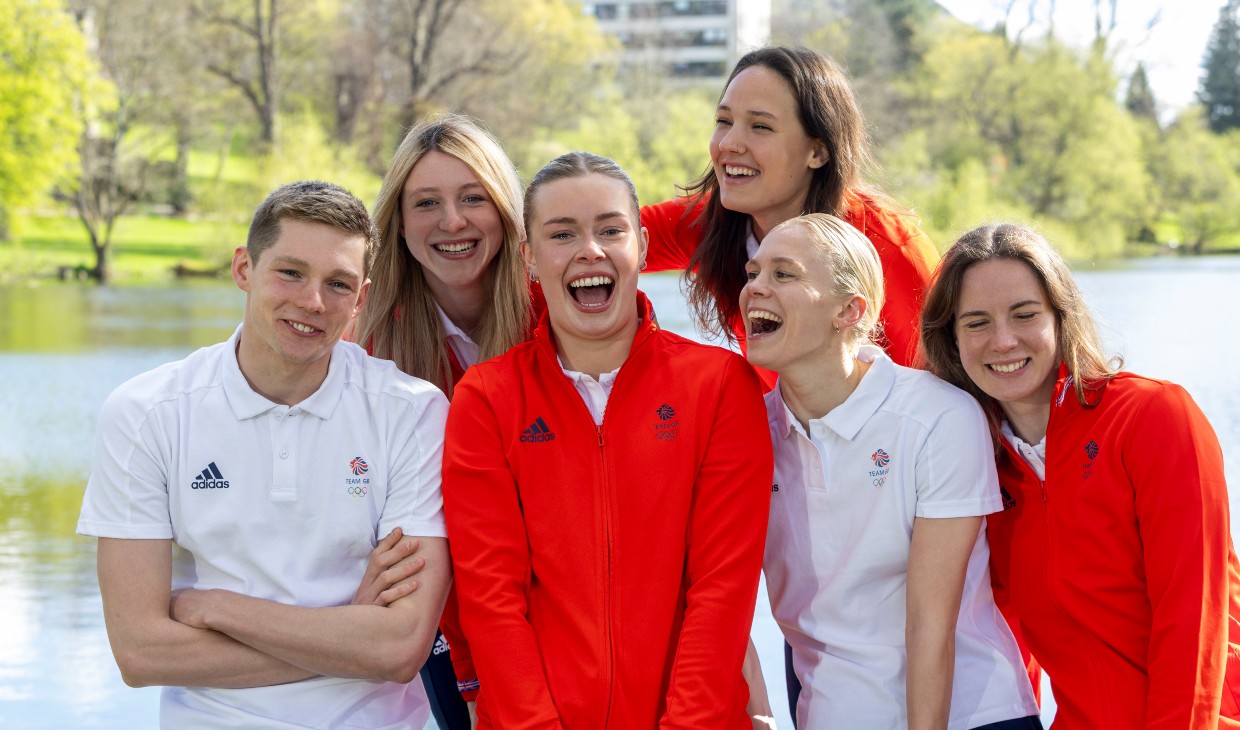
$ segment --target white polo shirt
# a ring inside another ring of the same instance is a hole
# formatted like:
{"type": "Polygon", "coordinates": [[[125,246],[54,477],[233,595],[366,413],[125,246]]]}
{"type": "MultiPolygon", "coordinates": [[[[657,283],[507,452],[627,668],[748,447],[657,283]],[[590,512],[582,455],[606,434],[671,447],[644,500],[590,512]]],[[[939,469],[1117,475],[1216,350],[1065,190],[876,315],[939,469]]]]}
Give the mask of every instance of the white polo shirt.
{"type": "MultiPolygon", "coordinates": [[[[413,536],[445,537],[440,484],[447,401],[436,387],[401,373],[391,362],[370,358],[356,344],[340,342],[332,350],[328,375],[318,391],[292,408],[272,403],[250,388],[235,360],[240,327],[231,339],[131,379],[113,392],[102,409],[93,464],[77,532],[97,537],[174,540],[174,588],[221,588],[285,604],[312,607],[348,605],[364,571],[370,551],[394,526],[413,536]]],[[[399,684],[350,679],[318,678],[288,684],[246,689],[164,688],[161,698],[161,726],[167,728],[381,728],[422,728],[429,711],[421,681],[399,684]]]]}
{"type": "MultiPolygon", "coordinates": [[[[985,515],[1002,509],[990,436],[981,409],[969,395],[922,371],[896,366],[878,347],[864,346],[858,358],[872,364],[850,397],[804,432],[783,401],[778,387],[766,396],[776,461],[764,568],[773,614],[793,650],[793,666],[802,686],[797,712],[799,728],[907,728],[905,626],[908,559],[914,519],[985,515]]],[[[989,548],[982,528],[969,558],[956,633],[955,673],[949,727],[958,730],[1039,713],[1013,637],[992,598],[988,565],[989,548]]]]}

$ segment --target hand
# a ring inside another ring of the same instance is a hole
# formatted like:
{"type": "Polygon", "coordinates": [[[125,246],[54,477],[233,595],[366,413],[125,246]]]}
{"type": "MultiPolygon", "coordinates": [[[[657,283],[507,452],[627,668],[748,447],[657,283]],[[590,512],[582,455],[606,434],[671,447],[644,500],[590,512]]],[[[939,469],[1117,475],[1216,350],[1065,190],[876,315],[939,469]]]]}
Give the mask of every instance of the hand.
{"type": "Polygon", "coordinates": [[[398,526],[387,536],[377,544],[370,555],[366,570],[351,602],[352,605],[369,605],[386,606],[415,591],[419,584],[412,578],[425,566],[425,561],[415,554],[420,545],[419,540],[404,537],[398,526]]]}
{"type": "Polygon", "coordinates": [[[756,730],[776,730],[776,725],[774,717],[755,715],[751,717],[753,729],[756,730]]]}
{"type": "Polygon", "coordinates": [[[466,702],[469,716],[471,730],[478,727],[478,720],[475,701],[466,702]]]}
{"type": "Polygon", "coordinates": [[[211,591],[207,590],[187,589],[178,589],[171,593],[169,608],[169,614],[172,619],[180,623],[193,628],[210,630],[207,620],[207,605],[211,591]]]}

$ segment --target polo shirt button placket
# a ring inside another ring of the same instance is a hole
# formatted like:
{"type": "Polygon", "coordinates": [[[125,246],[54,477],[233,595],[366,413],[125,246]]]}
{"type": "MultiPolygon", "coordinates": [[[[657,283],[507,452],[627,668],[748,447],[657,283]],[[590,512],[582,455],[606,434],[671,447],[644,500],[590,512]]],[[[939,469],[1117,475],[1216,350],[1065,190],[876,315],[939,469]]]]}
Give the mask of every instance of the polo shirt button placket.
{"type": "Polygon", "coordinates": [[[293,501],[297,499],[296,486],[296,460],[293,456],[293,450],[290,445],[296,443],[296,423],[290,417],[294,411],[279,409],[273,413],[276,421],[273,432],[272,445],[277,457],[273,467],[273,479],[271,497],[273,501],[293,501]]]}

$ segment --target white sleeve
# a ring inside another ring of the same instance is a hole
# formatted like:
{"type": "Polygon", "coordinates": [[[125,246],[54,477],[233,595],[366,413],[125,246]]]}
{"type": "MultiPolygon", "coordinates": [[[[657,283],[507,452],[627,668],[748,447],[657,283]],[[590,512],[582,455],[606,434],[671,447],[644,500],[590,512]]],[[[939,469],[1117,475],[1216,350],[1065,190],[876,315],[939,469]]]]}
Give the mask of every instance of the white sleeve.
{"type": "Polygon", "coordinates": [[[953,399],[932,425],[917,457],[916,471],[917,517],[930,518],[948,518],[986,515],[1002,510],[1002,498],[999,490],[992,439],[981,407],[970,397],[960,392],[960,398],[953,399]]]}
{"type": "Polygon", "coordinates": [[[382,537],[399,525],[405,535],[429,537],[446,537],[441,487],[443,450],[448,401],[439,390],[431,388],[419,395],[419,402],[401,404],[404,415],[395,419],[391,438],[392,468],[387,495],[380,520],[378,536],[382,537]]]}
{"type": "Polygon", "coordinates": [[[99,419],[91,473],[84,496],[77,532],[87,536],[141,539],[173,539],[173,533],[169,509],[167,457],[162,445],[168,437],[159,426],[156,409],[134,397],[128,385],[123,385],[111,394],[103,406],[99,419]]]}

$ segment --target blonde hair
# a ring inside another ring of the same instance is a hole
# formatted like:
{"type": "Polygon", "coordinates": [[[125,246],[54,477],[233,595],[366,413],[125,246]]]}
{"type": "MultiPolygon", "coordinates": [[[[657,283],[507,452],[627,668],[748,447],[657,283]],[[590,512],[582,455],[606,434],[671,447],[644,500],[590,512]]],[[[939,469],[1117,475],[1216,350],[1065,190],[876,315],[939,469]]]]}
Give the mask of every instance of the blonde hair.
{"type": "Polygon", "coordinates": [[[804,239],[813,245],[816,251],[827,263],[832,275],[832,293],[838,296],[859,295],[867,301],[866,309],[859,321],[850,329],[848,343],[852,350],[868,342],[876,342],[881,336],[879,317],[885,298],[884,280],[880,259],[872,243],[855,227],[834,215],[823,213],[812,213],[793,218],[776,226],[771,232],[796,229],[805,233],[804,239]]]}
{"type": "Polygon", "coordinates": [[[516,170],[498,142],[481,124],[463,115],[449,114],[427,119],[411,128],[397,149],[383,181],[373,216],[380,236],[368,301],[353,339],[369,348],[374,356],[393,360],[402,371],[436,384],[451,398],[453,386],[450,361],[440,317],[421,265],[414,259],[401,233],[401,203],[404,185],[411,171],[427,152],[438,151],[462,161],[476,176],[499,211],[505,237],[487,273],[486,286],[492,291],[478,326],[479,357],[483,360],[502,354],[528,337],[531,318],[529,292],[518,244],[524,237],[521,188],[516,170]]]}

